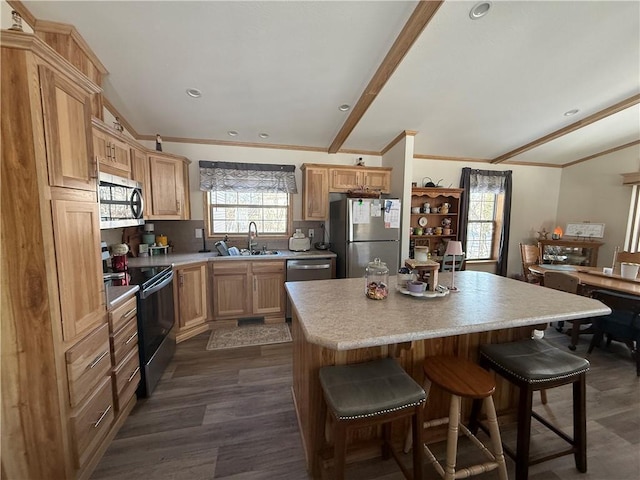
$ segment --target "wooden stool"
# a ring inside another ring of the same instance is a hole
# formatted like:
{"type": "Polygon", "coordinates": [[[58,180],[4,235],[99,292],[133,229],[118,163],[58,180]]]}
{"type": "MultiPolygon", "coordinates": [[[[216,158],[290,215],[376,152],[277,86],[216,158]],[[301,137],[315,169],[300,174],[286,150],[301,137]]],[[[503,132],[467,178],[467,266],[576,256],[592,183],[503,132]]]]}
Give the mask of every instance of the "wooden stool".
{"type": "Polygon", "coordinates": [[[335,424],[334,431],[334,462],[335,474],[330,478],[343,479],[345,466],[347,429],[364,427],[375,424],[383,424],[383,436],[382,455],[386,460],[391,453],[407,479],[422,479],[422,451],[413,452],[413,477],[401,463],[391,444],[391,421],[406,417],[411,417],[414,434],[413,438],[416,443],[422,443],[422,430],[414,427],[422,424],[423,405],[426,399],[425,391],[392,358],[385,358],[364,363],[322,367],[319,372],[319,376],[325,400],[335,424]]]}
{"type": "MultiPolygon", "coordinates": [[[[517,445],[515,452],[507,446],[503,445],[504,450],[516,463],[516,480],[526,480],[528,476],[528,466],[573,453],[576,467],[581,472],[587,471],[586,441],[586,373],[589,369],[589,361],[556,347],[545,339],[530,339],[524,341],[501,344],[481,345],[480,350],[480,364],[488,369],[492,369],[520,389],[519,395],[517,445]],[[533,391],[552,388],[573,383],[573,417],[574,437],[570,437],[532,410],[533,391]],[[530,459],[531,421],[532,416],[571,445],[569,449],[530,459]]],[[[470,429],[475,432],[478,427],[485,429],[477,420],[480,405],[474,401],[470,421],[470,429]]]]}
{"type": "Polygon", "coordinates": [[[423,366],[426,377],[426,390],[428,394],[432,384],[451,394],[451,399],[449,417],[432,420],[424,422],[424,428],[434,427],[448,423],[446,463],[444,469],[425,443],[423,446],[426,456],[440,475],[446,480],[452,480],[456,478],[463,478],[498,469],[498,479],[507,480],[507,472],[492,394],[495,389],[495,383],[491,375],[476,364],[462,358],[450,356],[434,356],[425,358],[423,366]],[[492,448],[490,452],[460,421],[461,403],[461,398],[469,398],[484,404],[487,415],[492,448]],[[457,445],[459,433],[459,428],[485,455],[490,460],[484,463],[456,470],[457,445]]]}

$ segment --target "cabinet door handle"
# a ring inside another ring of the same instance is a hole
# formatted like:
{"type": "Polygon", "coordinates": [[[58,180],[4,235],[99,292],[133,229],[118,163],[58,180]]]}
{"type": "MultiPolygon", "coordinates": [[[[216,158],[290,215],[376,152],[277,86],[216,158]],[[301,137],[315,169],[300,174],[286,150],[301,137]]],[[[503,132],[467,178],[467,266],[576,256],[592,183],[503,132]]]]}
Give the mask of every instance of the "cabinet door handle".
{"type": "Polygon", "coordinates": [[[108,142],[106,144],[106,157],[107,159],[111,159],[111,144],[112,143],[108,142]]]}
{"type": "Polygon", "coordinates": [[[184,276],[185,275],[181,274],[179,276],[179,287],[183,287],[184,283],[184,276]]]}
{"type": "Polygon", "coordinates": [[[96,155],[92,163],[92,173],[89,178],[96,179],[99,177],[98,168],[99,159],[98,155],[96,155]]]}
{"type": "Polygon", "coordinates": [[[253,288],[255,292],[257,289],[257,280],[255,276],[253,279],[253,288]]]}
{"type": "Polygon", "coordinates": [[[116,151],[115,144],[111,144],[112,154],[112,160],[115,161],[116,159],[116,151]]]}
{"type": "Polygon", "coordinates": [[[109,405],[104,411],[101,415],[99,419],[97,421],[93,426],[95,428],[97,428],[107,414],[110,410],[111,409],[111,405],[109,405]]]}
{"type": "Polygon", "coordinates": [[[129,318],[132,314],[136,313],[137,307],[134,307],[123,315],[122,314],[121,319],[125,319],[129,318]]]}
{"type": "Polygon", "coordinates": [[[86,370],[92,369],[110,352],[108,351],[109,350],[105,351],[97,357],[96,357],[92,363],[87,366],[86,370]]]}
{"type": "Polygon", "coordinates": [[[130,336],[124,344],[127,345],[138,335],[138,332],[136,331],[130,336]]]}
{"type": "Polygon", "coordinates": [[[176,209],[179,215],[181,212],[181,203],[178,199],[176,202],[176,209]]]}
{"type": "Polygon", "coordinates": [[[131,382],[140,369],[139,365],[132,373],[128,379],[128,383],[131,382]]]}

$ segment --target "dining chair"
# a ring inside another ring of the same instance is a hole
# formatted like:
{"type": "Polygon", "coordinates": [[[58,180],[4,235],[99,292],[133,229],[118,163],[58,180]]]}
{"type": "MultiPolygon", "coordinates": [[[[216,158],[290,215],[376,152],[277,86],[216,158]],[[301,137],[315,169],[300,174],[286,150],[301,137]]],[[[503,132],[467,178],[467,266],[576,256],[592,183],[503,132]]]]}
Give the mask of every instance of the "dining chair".
{"type": "Polygon", "coordinates": [[[629,347],[636,362],[636,374],[640,378],[640,354],[638,350],[640,343],[640,297],[606,290],[594,290],[591,294],[592,298],[599,300],[613,310],[609,315],[593,318],[594,335],[588,349],[588,354],[601,343],[603,336],[607,334],[607,346],[609,346],[612,340],[623,342],[629,347]]]}
{"type": "Polygon", "coordinates": [[[443,272],[452,271],[455,263],[455,271],[460,271],[465,269],[465,255],[451,255],[445,254],[442,258],[440,270],[443,272]]]}
{"type": "MultiPolygon", "coordinates": [[[[580,281],[577,276],[565,272],[555,271],[547,271],[544,275],[543,285],[548,288],[563,291],[569,293],[578,294],[580,281]]],[[[590,318],[584,319],[571,320],[572,324],[571,335],[571,342],[568,348],[573,351],[576,347],[580,332],[580,326],[592,322],[590,318]]],[[[565,321],[559,321],[557,325],[556,329],[561,332],[565,321]]]]}
{"type": "Polygon", "coordinates": [[[629,263],[636,263],[640,264],[640,252],[634,252],[620,251],[620,247],[616,247],[614,251],[613,272],[619,275],[621,270],[620,264],[624,262],[629,263]]]}
{"type": "Polygon", "coordinates": [[[540,252],[539,247],[535,245],[525,244],[519,243],[522,265],[522,274],[523,280],[529,283],[540,283],[540,277],[529,270],[529,266],[536,265],[541,263],[540,252]]]}

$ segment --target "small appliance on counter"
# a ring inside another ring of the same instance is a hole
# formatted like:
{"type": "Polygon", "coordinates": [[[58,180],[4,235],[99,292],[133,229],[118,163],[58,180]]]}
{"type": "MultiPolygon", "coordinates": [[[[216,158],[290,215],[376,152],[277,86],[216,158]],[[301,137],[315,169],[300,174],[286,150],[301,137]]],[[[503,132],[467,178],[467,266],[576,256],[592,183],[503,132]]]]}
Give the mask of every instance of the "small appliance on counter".
{"type": "Polygon", "coordinates": [[[289,250],[292,251],[298,251],[298,252],[310,250],[310,240],[307,236],[306,238],[300,229],[296,229],[296,231],[293,235],[289,240],[289,250]]]}
{"type": "Polygon", "coordinates": [[[154,224],[152,223],[146,223],[144,226],[144,232],[145,232],[142,237],[142,242],[150,246],[154,244],[155,243],[154,224]]]}

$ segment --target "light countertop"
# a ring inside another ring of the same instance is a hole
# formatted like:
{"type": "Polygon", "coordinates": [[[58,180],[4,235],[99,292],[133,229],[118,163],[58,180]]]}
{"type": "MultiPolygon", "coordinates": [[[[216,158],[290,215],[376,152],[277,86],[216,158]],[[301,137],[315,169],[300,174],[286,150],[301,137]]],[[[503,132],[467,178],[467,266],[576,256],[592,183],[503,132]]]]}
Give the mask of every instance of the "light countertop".
{"type": "Polygon", "coordinates": [[[106,286],[106,293],[107,309],[110,310],[114,308],[118,303],[131,297],[137,293],[139,289],[139,285],[131,285],[127,286],[106,286]]]}
{"type": "MultiPolygon", "coordinates": [[[[396,290],[396,276],[390,277],[389,296],[383,300],[371,300],[364,295],[365,279],[361,278],[299,282],[286,282],[285,287],[294,307],[298,313],[298,319],[309,342],[336,350],[346,350],[494,330],[610,314],[610,309],[597,300],[554,290],[536,285],[483,272],[463,271],[455,273],[455,281],[459,291],[440,298],[415,297],[403,294],[396,290]]],[[[439,284],[450,285],[451,273],[440,273],[439,284]]]]}
{"type": "Polygon", "coordinates": [[[328,250],[312,250],[305,252],[294,252],[287,250],[278,250],[278,255],[226,256],[219,256],[217,252],[199,253],[185,253],[163,254],[145,257],[133,257],[128,259],[129,266],[139,267],[172,265],[178,266],[201,262],[218,261],[257,261],[301,259],[328,258],[335,258],[336,254],[328,250]]]}

